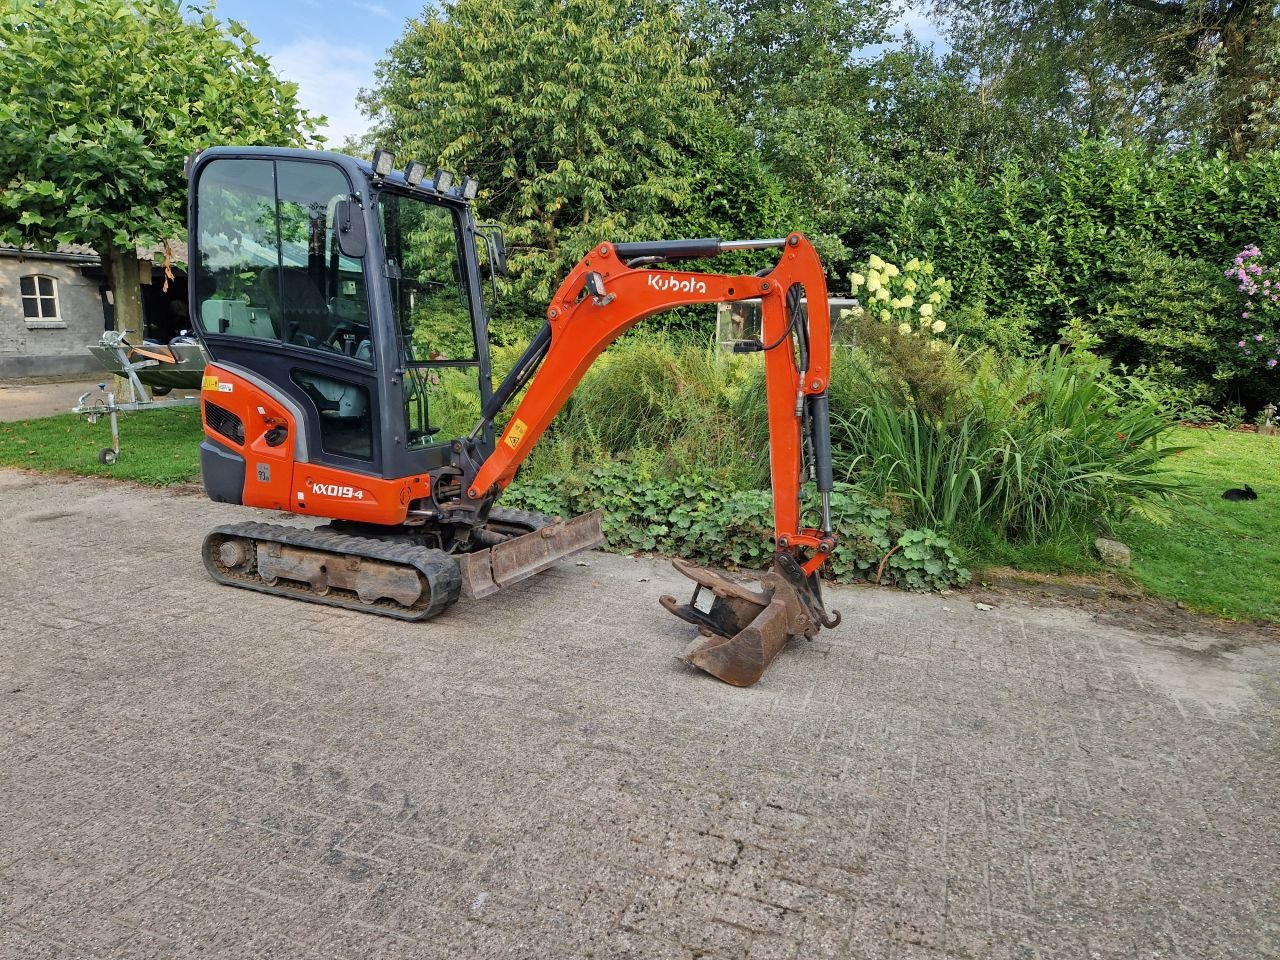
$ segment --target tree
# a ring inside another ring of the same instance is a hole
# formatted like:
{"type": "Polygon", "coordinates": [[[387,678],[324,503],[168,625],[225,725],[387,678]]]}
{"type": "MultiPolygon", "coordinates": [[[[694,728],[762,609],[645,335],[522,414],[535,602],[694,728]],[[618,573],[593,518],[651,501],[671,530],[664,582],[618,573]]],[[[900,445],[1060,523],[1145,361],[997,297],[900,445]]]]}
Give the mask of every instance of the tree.
{"type": "Polygon", "coordinates": [[[694,58],[679,8],[662,0],[454,0],[412,22],[378,67],[376,88],[362,92],[362,102],[377,125],[376,137],[399,153],[474,176],[480,181],[479,212],[506,227],[511,278],[505,288],[517,296],[517,313],[527,317],[539,315],[568,267],[598,241],[660,237],[667,233],[674,213],[696,202],[684,162],[690,137],[714,107],[705,66],[694,58]]]}
{"type": "Polygon", "coordinates": [[[1104,137],[1119,143],[1155,147],[1197,140],[1212,148],[1226,149],[1234,160],[1280,143],[1280,88],[1274,79],[1280,66],[1280,11],[1268,0],[935,0],[934,9],[947,19],[952,45],[972,64],[980,80],[1002,97],[1041,117],[1061,145],[1082,137],[1104,137]]]}
{"type": "Polygon", "coordinates": [[[190,7],[194,20],[186,20],[176,0],[0,0],[0,243],[43,248],[70,242],[92,245],[102,257],[115,296],[117,329],[143,330],[134,249],[181,235],[185,218],[184,159],[195,150],[218,144],[302,145],[319,122],[298,106],[295,85],[278,80],[250,34],[237,22],[219,23],[209,8],[190,7]]]}
{"type": "Polygon", "coordinates": [[[867,143],[874,121],[867,110],[868,74],[856,61],[861,49],[888,41],[895,4],[887,0],[730,0],[722,3],[711,0],[689,0],[695,36],[704,51],[721,100],[747,134],[765,166],[783,181],[788,192],[812,214],[820,231],[834,236],[858,231],[849,221],[863,206],[864,175],[875,165],[867,143]]]}

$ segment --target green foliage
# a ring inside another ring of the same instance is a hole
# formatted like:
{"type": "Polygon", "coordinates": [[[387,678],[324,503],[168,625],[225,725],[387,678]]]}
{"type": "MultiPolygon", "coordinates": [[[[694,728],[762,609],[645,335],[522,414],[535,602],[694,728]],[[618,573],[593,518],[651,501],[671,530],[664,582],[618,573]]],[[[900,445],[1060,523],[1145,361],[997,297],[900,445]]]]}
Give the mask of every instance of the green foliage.
{"type": "Polygon", "coordinates": [[[277,80],[252,35],[236,22],[222,24],[200,6],[191,8],[197,18],[187,21],[177,0],[0,0],[0,201],[0,243],[47,248],[60,243],[88,243],[100,249],[123,249],[171,238],[183,231],[186,193],[183,163],[193,150],[217,144],[301,144],[319,122],[297,106],[296,85],[277,80]]]}
{"type": "Polygon", "coordinates": [[[736,356],[719,352],[709,345],[677,337],[633,333],[605,352],[586,375],[555,422],[553,432],[534,454],[533,470],[550,469],[626,456],[638,457],[662,472],[709,471],[738,486],[761,487],[768,477],[767,440],[760,356],[736,356]]]}
{"type": "MultiPolygon", "coordinates": [[[[712,475],[701,473],[671,474],[649,472],[640,464],[615,461],[562,474],[547,474],[533,480],[518,480],[504,495],[504,503],[554,515],[572,516],[596,509],[604,509],[603,527],[610,548],[617,551],[658,551],[709,565],[762,569],[770,563],[774,552],[771,496],[763,491],[739,490],[712,475]]],[[[899,530],[889,510],[873,504],[855,489],[842,484],[833,495],[833,522],[840,541],[828,567],[837,580],[874,579],[886,555],[899,543],[886,564],[881,582],[898,584],[914,590],[937,589],[966,582],[969,576],[950,549],[947,540],[927,531],[899,530]]]]}
{"type": "MultiPolygon", "coordinates": [[[[677,211],[696,203],[691,176],[698,152],[690,134],[716,115],[710,78],[693,52],[680,8],[662,0],[633,0],[620,4],[589,0],[457,0],[414,19],[378,67],[378,87],[363,94],[363,103],[379,122],[381,139],[401,153],[476,176],[480,181],[479,216],[500,221],[508,233],[510,277],[504,284],[505,337],[529,336],[567,269],[598,241],[663,237],[671,232],[677,211]]],[[[726,169],[723,154],[711,170],[726,169]]]]}
{"type": "Polygon", "coordinates": [[[1280,60],[1280,12],[1274,4],[1208,0],[934,0],[934,9],[948,17],[950,43],[985,81],[995,97],[1020,105],[1029,116],[1039,117],[1040,138],[1050,149],[1037,155],[1046,160],[1060,146],[1082,136],[1153,147],[1182,145],[1196,137],[1236,159],[1274,147],[1280,139],[1280,86],[1275,81],[1280,60]]]}
{"type": "Polygon", "coordinates": [[[1135,512],[1157,520],[1162,516],[1161,502],[1177,496],[1177,489],[1158,469],[1162,460],[1177,451],[1161,443],[1172,420],[1132,382],[1116,384],[1103,363],[1088,357],[1062,355],[1056,348],[1044,360],[1006,360],[984,351],[966,360],[969,386],[946,405],[940,415],[881,390],[875,377],[861,374],[861,397],[841,396],[833,409],[835,458],[846,477],[878,497],[900,500],[907,522],[939,529],[972,543],[988,534],[1009,542],[1038,542],[1100,523],[1113,522],[1135,512]]]}
{"type": "Polygon", "coordinates": [[[1019,345],[1025,351],[1048,347],[1073,328],[1097,339],[1100,354],[1132,371],[1144,371],[1201,402],[1220,403],[1235,396],[1254,405],[1264,385],[1230,351],[1239,338],[1222,269],[1248,243],[1280,245],[1280,152],[1237,163],[1192,149],[1154,157],[1100,143],[1085,143],[1060,156],[1053,171],[1029,177],[1018,163],[1008,165],[987,187],[965,179],[932,196],[907,196],[886,229],[885,249],[920,252],[954,283],[953,301],[971,314],[964,322],[966,336],[985,321],[991,332],[977,338],[1000,346],[1019,345]]]}
{"type": "Polygon", "coordinates": [[[900,550],[889,557],[887,568],[892,575],[893,581],[908,589],[917,591],[940,590],[950,586],[968,582],[970,575],[960,564],[957,558],[950,548],[950,541],[930,530],[906,530],[899,539],[900,550]]]}

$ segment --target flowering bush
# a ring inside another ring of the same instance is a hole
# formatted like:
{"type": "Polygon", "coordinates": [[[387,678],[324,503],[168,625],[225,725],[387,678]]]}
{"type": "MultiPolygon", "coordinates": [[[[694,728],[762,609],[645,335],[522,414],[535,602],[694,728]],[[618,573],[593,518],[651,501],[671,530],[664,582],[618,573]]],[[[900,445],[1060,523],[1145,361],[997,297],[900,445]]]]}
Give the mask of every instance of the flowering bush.
{"type": "Polygon", "coordinates": [[[1223,275],[1237,282],[1237,291],[1246,297],[1245,309],[1240,312],[1241,319],[1249,322],[1252,331],[1241,338],[1236,345],[1245,357],[1254,358],[1269,369],[1275,369],[1280,363],[1280,335],[1276,332],[1280,324],[1280,267],[1265,263],[1259,246],[1253,243],[1239,252],[1223,275]]]}
{"type": "Polygon", "coordinates": [[[917,335],[929,338],[943,333],[948,325],[942,317],[951,289],[951,282],[939,276],[935,278],[933,264],[914,258],[900,267],[875,255],[870,255],[864,272],[851,273],[850,281],[855,295],[871,318],[885,324],[893,325],[904,335],[917,335]]]}

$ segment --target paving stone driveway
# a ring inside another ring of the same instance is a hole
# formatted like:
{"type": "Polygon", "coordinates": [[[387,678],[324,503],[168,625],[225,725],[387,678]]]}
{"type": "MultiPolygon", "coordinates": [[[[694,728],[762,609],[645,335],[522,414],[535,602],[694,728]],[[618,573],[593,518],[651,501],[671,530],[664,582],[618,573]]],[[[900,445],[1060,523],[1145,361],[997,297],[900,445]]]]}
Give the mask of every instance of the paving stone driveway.
{"type": "Polygon", "coordinates": [[[691,629],[658,609],[657,596],[683,584],[664,564],[596,554],[428,624],[403,624],[214,586],[197,559],[204,529],[246,513],[181,494],[0,473],[0,957],[311,958],[441,957],[1259,958],[1280,956],[1277,725],[1280,649],[1154,637],[1099,626],[1082,612],[1005,606],[982,613],[968,600],[853,588],[835,594],[846,621],[819,641],[786,651],[755,690],[727,688],[675,661],[691,629]]]}

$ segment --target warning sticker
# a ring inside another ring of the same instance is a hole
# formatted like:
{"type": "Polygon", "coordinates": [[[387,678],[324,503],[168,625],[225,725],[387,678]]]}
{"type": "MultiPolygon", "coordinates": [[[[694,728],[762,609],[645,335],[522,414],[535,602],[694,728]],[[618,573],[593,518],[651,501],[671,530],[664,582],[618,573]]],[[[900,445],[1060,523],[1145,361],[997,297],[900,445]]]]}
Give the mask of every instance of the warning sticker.
{"type": "Polygon", "coordinates": [[[518,448],[528,428],[526,423],[519,419],[514,419],[511,424],[504,442],[513,450],[518,448]]]}
{"type": "Polygon", "coordinates": [[[202,379],[202,391],[215,391],[218,389],[219,381],[217,377],[212,375],[204,375],[202,379]]]}

